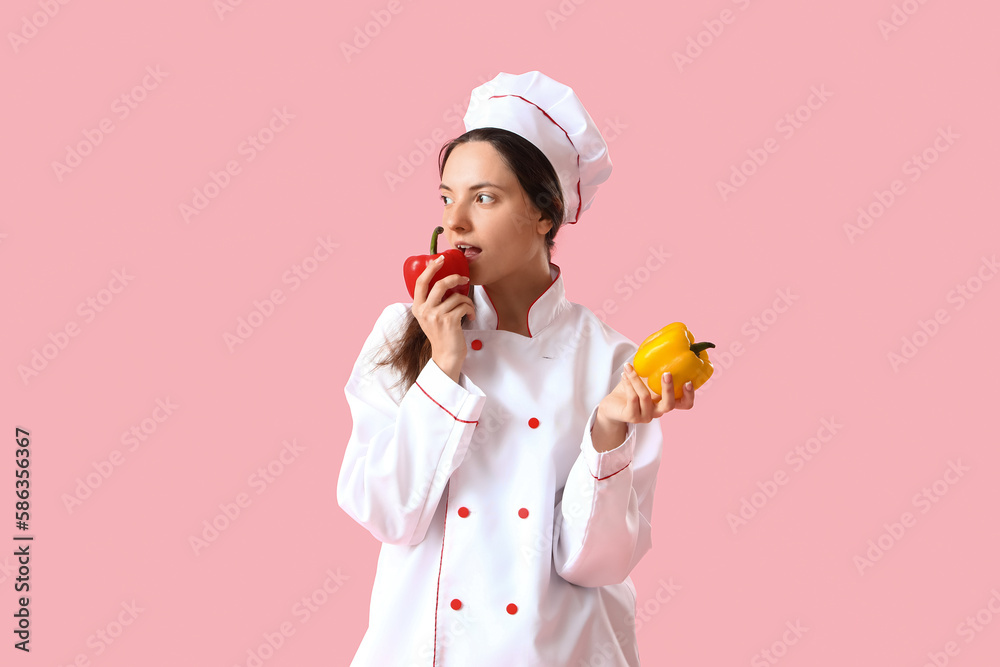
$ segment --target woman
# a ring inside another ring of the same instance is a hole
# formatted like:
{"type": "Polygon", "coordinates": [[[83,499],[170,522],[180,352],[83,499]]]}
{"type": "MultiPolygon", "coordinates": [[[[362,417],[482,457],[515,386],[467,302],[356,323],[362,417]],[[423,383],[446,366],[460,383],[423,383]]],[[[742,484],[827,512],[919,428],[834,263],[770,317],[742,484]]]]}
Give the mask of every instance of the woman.
{"type": "Polygon", "coordinates": [[[688,384],[678,402],[668,373],[662,397],[652,393],[628,363],[638,346],[602,322],[587,307],[566,300],[560,268],[550,262],[555,235],[563,223],[575,224],[612,168],[604,139],[572,90],[536,71],[516,76],[504,73],[475,90],[465,120],[467,132],[444,146],[439,159],[444,233],[453,247],[467,247],[471,277],[448,276],[428,287],[439,265],[432,262],[417,280],[412,304],[395,303],[384,309],[363,347],[345,389],[354,424],[336,489],[339,505],[382,543],[366,633],[351,665],[478,667],[640,665],[635,630],[635,590],[628,575],[651,546],[650,518],[663,437],[656,419],[675,408],[691,409],[694,393],[688,384]],[[467,282],[471,296],[444,293],[467,282]]]}

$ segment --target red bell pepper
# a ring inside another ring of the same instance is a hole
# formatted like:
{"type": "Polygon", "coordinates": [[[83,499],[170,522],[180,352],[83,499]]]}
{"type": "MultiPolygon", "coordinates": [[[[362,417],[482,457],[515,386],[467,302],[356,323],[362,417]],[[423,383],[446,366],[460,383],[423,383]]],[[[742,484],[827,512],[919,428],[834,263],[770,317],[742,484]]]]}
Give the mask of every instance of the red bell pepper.
{"type": "MultiPolygon", "coordinates": [[[[443,227],[439,226],[433,230],[430,247],[430,255],[409,256],[404,263],[403,272],[404,278],[410,297],[414,297],[416,279],[423,273],[429,263],[439,256],[444,256],[442,264],[431,278],[428,290],[439,280],[450,275],[456,274],[468,277],[470,275],[468,261],[463,253],[457,249],[448,249],[441,253],[436,252],[438,235],[444,231],[443,227]]],[[[442,297],[442,301],[457,292],[465,296],[469,295],[470,283],[466,283],[453,288],[449,288],[442,297]]]]}

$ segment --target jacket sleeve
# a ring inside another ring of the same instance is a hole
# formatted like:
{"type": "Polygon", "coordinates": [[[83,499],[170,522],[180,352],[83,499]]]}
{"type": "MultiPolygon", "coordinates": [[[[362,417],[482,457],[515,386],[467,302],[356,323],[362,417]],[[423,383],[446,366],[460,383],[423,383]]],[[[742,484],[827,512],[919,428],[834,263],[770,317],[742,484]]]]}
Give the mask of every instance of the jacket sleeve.
{"type": "MultiPolygon", "coordinates": [[[[625,440],[615,449],[600,453],[594,448],[591,433],[596,421],[597,409],[595,405],[584,428],[580,454],[571,469],[556,509],[553,544],[554,565],[558,574],[573,584],[591,587],[622,583],[651,546],[651,519],[655,485],[662,452],[663,437],[659,418],[648,423],[628,424],[625,440]]],[[[615,354],[621,361],[608,392],[616,385],[625,362],[631,358],[637,348],[633,343],[627,356],[615,354]]]]}
{"type": "Polygon", "coordinates": [[[381,355],[380,348],[407,316],[409,304],[393,304],[383,311],[363,346],[345,388],[353,423],[337,485],[337,500],[341,508],[380,541],[387,544],[414,545],[423,540],[452,472],[460,465],[467,451],[486,399],[482,391],[462,374],[456,384],[431,358],[420,372],[415,383],[407,389],[391,388],[399,374],[388,366],[375,366],[373,361],[381,355]]]}

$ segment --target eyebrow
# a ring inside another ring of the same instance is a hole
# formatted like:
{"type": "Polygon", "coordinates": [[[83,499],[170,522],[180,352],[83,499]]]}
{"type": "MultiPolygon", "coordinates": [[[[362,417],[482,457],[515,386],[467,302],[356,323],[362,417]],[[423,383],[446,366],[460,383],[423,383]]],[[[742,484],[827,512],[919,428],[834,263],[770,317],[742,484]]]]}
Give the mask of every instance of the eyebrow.
{"type": "MultiPolygon", "coordinates": [[[[490,182],[480,182],[469,187],[469,191],[485,187],[492,187],[501,190],[505,190],[500,186],[490,182]]],[[[442,182],[438,189],[443,189],[451,191],[451,188],[446,185],[442,182]]]]}

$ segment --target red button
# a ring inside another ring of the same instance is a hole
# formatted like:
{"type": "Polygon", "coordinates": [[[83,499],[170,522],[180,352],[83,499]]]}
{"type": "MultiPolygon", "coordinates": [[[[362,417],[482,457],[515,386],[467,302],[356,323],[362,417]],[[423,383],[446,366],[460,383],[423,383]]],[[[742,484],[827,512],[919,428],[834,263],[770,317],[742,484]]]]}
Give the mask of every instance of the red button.
{"type": "Polygon", "coordinates": [[[481,349],[482,347],[482,342],[478,339],[472,341],[471,345],[472,349],[477,350],[481,349]]]}
{"type": "Polygon", "coordinates": [[[512,615],[517,613],[517,607],[515,604],[511,603],[512,604],[508,604],[506,609],[508,613],[512,615]]]}
{"type": "Polygon", "coordinates": [[[531,417],[533,418],[529,419],[528,423],[531,428],[537,428],[539,425],[539,421],[537,418],[531,417]]]}
{"type": "Polygon", "coordinates": [[[521,508],[518,513],[521,518],[527,518],[529,514],[528,510],[525,508],[521,508]]]}
{"type": "Polygon", "coordinates": [[[451,602],[451,607],[455,610],[459,610],[462,606],[462,602],[458,599],[453,599],[451,602]]]}
{"type": "Polygon", "coordinates": [[[461,507],[458,511],[458,515],[463,518],[468,517],[470,513],[469,509],[466,507],[461,507]]]}

